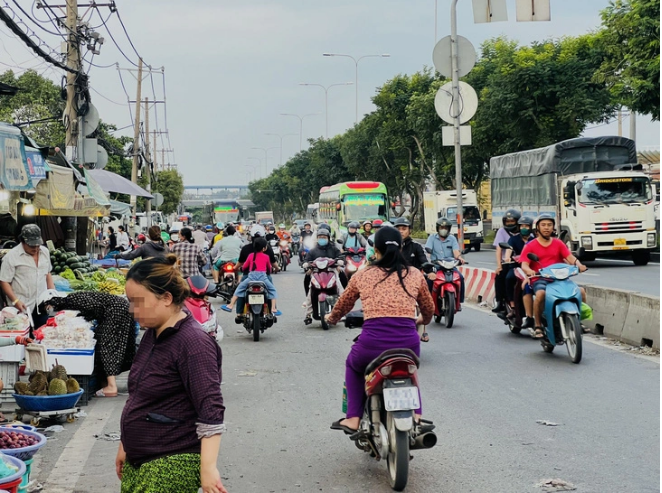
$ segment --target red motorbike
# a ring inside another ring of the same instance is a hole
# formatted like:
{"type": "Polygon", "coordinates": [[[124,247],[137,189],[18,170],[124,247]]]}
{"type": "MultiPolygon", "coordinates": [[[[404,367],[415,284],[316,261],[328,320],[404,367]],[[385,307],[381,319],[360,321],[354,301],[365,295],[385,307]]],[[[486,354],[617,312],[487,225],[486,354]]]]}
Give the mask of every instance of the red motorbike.
{"type": "Polygon", "coordinates": [[[223,293],[225,297],[229,297],[231,298],[235,290],[239,283],[239,276],[236,271],[236,267],[235,263],[231,262],[227,262],[221,266],[220,277],[221,281],[218,286],[219,290],[223,293]]]}
{"type": "Polygon", "coordinates": [[[347,248],[344,253],[345,257],[345,273],[348,280],[359,270],[365,267],[367,263],[366,256],[366,250],[362,247],[357,248],[347,248]]]}
{"type": "Polygon", "coordinates": [[[279,241],[280,251],[279,264],[280,270],[285,271],[287,270],[287,266],[289,265],[291,256],[290,242],[284,239],[279,241]]]}
{"type": "Polygon", "coordinates": [[[192,315],[201,325],[204,331],[219,342],[223,339],[224,333],[222,328],[217,320],[216,311],[208,300],[209,297],[215,297],[220,296],[226,299],[226,296],[219,290],[219,286],[211,282],[202,275],[195,275],[186,279],[190,290],[191,295],[185,300],[185,306],[192,315]]]}
{"type": "MultiPolygon", "coordinates": [[[[420,396],[417,372],[420,362],[412,350],[403,348],[385,351],[368,365],[365,371],[365,390],[367,397],[365,408],[357,432],[349,436],[358,448],[368,453],[378,461],[382,459],[386,461],[391,487],[398,492],[404,490],[408,481],[410,450],[433,448],[437,444],[437,439],[432,422],[421,419],[421,423],[417,426],[413,412],[420,407],[420,396]]],[[[344,325],[349,328],[363,326],[363,311],[349,312],[344,325]]]]}
{"type": "Polygon", "coordinates": [[[461,276],[455,269],[459,264],[459,260],[451,257],[447,257],[440,260],[436,260],[431,264],[425,264],[431,266],[436,273],[436,278],[433,282],[432,296],[434,301],[435,309],[434,321],[440,324],[442,316],[445,320],[445,324],[447,328],[451,328],[454,321],[454,316],[460,309],[461,276]]]}
{"type": "Polygon", "coordinates": [[[336,267],[343,267],[343,261],[323,257],[314,260],[309,264],[304,264],[304,269],[311,269],[310,295],[312,300],[313,318],[321,321],[323,330],[328,330],[329,326],[324,316],[331,312],[338,298],[338,288],[336,282],[336,267]]]}

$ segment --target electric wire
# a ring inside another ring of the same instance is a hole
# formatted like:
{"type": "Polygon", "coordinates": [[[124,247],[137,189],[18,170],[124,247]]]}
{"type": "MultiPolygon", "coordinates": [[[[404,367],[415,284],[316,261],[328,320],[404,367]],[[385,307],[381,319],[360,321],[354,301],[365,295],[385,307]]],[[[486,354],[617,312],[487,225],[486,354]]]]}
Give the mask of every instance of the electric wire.
{"type": "MultiPolygon", "coordinates": [[[[66,37],[60,32],[54,32],[49,30],[42,26],[42,23],[32,18],[23,8],[17,1],[18,0],[13,0],[13,2],[27,18],[31,20],[35,25],[44,31],[52,35],[64,38],[66,41],[66,37]]],[[[11,9],[6,1],[4,5],[11,9]]]]}
{"type": "Polygon", "coordinates": [[[138,64],[129,58],[120,46],[113,35],[106,22],[102,19],[102,23],[106,31],[109,35],[114,44],[119,51],[126,60],[134,66],[138,68],[138,64]]]}

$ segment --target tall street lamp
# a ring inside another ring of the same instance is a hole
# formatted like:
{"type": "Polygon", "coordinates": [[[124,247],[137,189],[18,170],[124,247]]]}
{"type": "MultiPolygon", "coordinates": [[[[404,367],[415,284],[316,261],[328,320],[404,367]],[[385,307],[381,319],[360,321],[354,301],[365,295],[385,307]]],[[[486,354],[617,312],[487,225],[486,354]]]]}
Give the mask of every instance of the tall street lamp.
{"type": "Polygon", "coordinates": [[[281,116],[291,116],[296,117],[299,119],[300,123],[300,130],[299,134],[300,138],[300,151],[302,150],[302,146],[303,126],[303,119],[310,116],[314,116],[319,115],[319,113],[315,113],[303,115],[294,114],[286,113],[281,113],[281,116]]]}
{"type": "MultiPolygon", "coordinates": [[[[255,165],[246,165],[248,164],[244,165],[245,168],[249,168],[251,169],[246,172],[250,175],[251,179],[252,182],[255,177],[256,180],[257,176],[257,170],[255,165]]],[[[254,158],[252,159],[256,159],[258,158],[254,158]]]]}
{"type": "Polygon", "coordinates": [[[255,171],[254,170],[255,176],[256,180],[257,179],[259,175],[258,171],[261,165],[261,159],[256,157],[249,157],[246,159],[251,160],[255,160],[259,163],[256,165],[251,165],[254,167],[255,171]]]}
{"type": "Polygon", "coordinates": [[[328,86],[325,86],[321,84],[311,83],[301,83],[298,85],[305,86],[315,86],[319,87],[323,89],[325,93],[325,108],[326,130],[326,138],[328,139],[329,135],[328,126],[328,91],[331,87],[340,86],[352,85],[354,82],[347,82],[343,83],[332,84],[328,86]]]}
{"type": "Polygon", "coordinates": [[[355,84],[356,94],[355,98],[356,100],[355,104],[356,108],[356,123],[358,123],[358,118],[359,114],[358,107],[358,65],[361,60],[365,58],[374,57],[390,57],[390,54],[378,54],[364,55],[358,58],[351,55],[345,54],[327,53],[323,53],[323,56],[332,57],[345,57],[350,58],[354,61],[355,65],[355,84]]]}
{"type": "Polygon", "coordinates": [[[274,136],[278,137],[280,140],[280,151],[279,166],[282,166],[283,163],[282,158],[283,142],[283,138],[286,136],[294,136],[298,135],[294,133],[283,134],[269,133],[265,133],[265,135],[274,136]]]}
{"type": "Polygon", "coordinates": [[[268,172],[268,166],[267,162],[268,160],[268,151],[274,149],[278,149],[278,147],[272,147],[268,148],[260,147],[253,147],[250,149],[257,150],[261,150],[264,152],[265,158],[265,177],[267,177],[269,173],[268,172]]]}

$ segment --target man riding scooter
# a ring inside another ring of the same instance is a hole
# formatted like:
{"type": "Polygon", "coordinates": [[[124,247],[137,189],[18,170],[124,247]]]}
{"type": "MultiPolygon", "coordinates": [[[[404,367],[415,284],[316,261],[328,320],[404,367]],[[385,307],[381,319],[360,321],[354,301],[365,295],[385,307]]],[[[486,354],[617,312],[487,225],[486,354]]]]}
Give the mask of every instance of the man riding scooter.
{"type": "MultiPolygon", "coordinates": [[[[510,262],[511,257],[521,255],[523,249],[526,244],[534,239],[532,234],[533,228],[533,219],[525,216],[519,219],[518,223],[519,227],[519,234],[511,237],[507,242],[513,250],[506,250],[505,262],[510,262]]],[[[525,316],[522,322],[522,328],[534,328],[533,311],[533,292],[531,286],[527,284],[523,292],[523,303],[525,312],[525,316]]],[[[514,299],[515,287],[518,280],[514,268],[507,269],[505,282],[506,286],[506,298],[508,303],[513,310],[510,311],[509,317],[514,316],[516,312],[514,305],[520,301],[514,299]]]]}
{"type": "Polygon", "coordinates": [[[503,313],[505,317],[505,308],[503,301],[506,295],[506,290],[505,279],[506,273],[503,268],[502,263],[505,258],[506,251],[499,246],[499,243],[506,243],[514,236],[518,235],[518,222],[521,217],[521,213],[514,209],[508,209],[502,218],[502,222],[503,226],[497,231],[493,245],[496,249],[496,256],[497,266],[495,272],[495,298],[497,302],[496,306],[492,309],[492,313],[503,313]]]}
{"type": "MultiPolygon", "coordinates": [[[[450,257],[457,259],[462,265],[465,261],[461,256],[462,253],[457,240],[454,235],[450,235],[452,224],[448,218],[443,217],[436,220],[436,226],[437,234],[430,235],[425,245],[425,250],[429,252],[431,261],[439,260],[450,257]]],[[[459,274],[461,282],[460,299],[460,303],[464,303],[465,289],[465,284],[463,274],[456,268],[453,270],[459,274]]],[[[432,284],[436,277],[436,273],[431,273],[427,275],[428,288],[432,293],[432,284]]]]}
{"type": "Polygon", "coordinates": [[[306,222],[304,225],[304,229],[301,232],[299,246],[299,255],[302,263],[304,259],[304,243],[308,238],[312,238],[314,235],[310,222],[306,222]]]}
{"type": "MultiPolygon", "coordinates": [[[[576,266],[583,273],[587,268],[571,253],[563,241],[553,237],[555,226],[555,218],[550,214],[543,213],[538,217],[537,226],[538,237],[525,245],[521,253],[522,269],[530,279],[535,296],[534,307],[535,329],[534,338],[544,338],[545,330],[542,321],[542,315],[545,304],[545,298],[548,281],[536,275],[540,269],[558,263],[566,263],[576,266]],[[528,258],[528,253],[533,253],[538,257],[538,261],[533,261],[528,258]]],[[[583,302],[586,303],[586,293],[584,289],[580,288],[583,302]]]]}
{"type": "Polygon", "coordinates": [[[358,222],[353,221],[348,224],[347,229],[347,233],[343,235],[342,240],[342,247],[345,252],[350,248],[357,249],[362,248],[366,248],[367,244],[367,240],[361,235],[358,232],[360,226],[358,222]]]}

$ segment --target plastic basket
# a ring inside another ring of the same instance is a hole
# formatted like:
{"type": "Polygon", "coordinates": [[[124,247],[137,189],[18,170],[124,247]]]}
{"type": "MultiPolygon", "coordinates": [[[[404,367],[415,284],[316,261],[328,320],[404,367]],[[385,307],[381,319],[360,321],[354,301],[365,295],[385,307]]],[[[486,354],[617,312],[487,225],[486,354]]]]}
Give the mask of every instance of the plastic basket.
{"type": "Polygon", "coordinates": [[[84,391],[80,390],[75,393],[49,396],[32,396],[16,394],[12,394],[19,408],[25,411],[57,411],[74,408],[84,391]]]}
{"type": "MultiPolygon", "coordinates": [[[[46,444],[47,438],[40,433],[23,430],[20,433],[37,437],[41,440],[37,444],[26,447],[14,449],[4,449],[0,450],[4,455],[12,457],[21,462],[22,466],[22,474],[17,475],[20,479],[25,474],[26,470],[25,465],[23,461],[31,459],[36,454],[38,450],[46,444]]],[[[16,432],[17,430],[0,427],[0,431],[16,432]]],[[[2,487],[2,483],[0,483],[0,488],[2,487]]],[[[19,464],[14,462],[16,466],[19,464]]]]}

